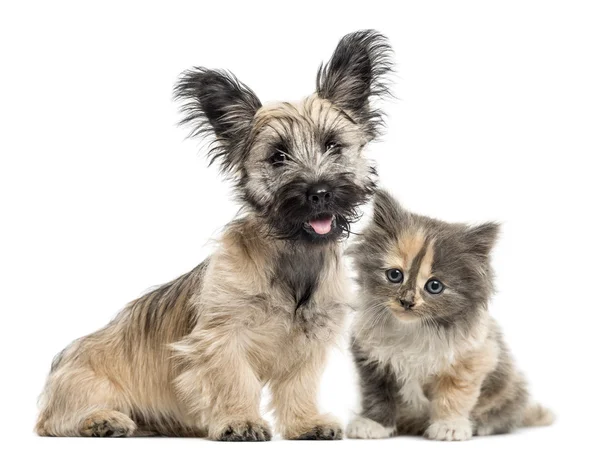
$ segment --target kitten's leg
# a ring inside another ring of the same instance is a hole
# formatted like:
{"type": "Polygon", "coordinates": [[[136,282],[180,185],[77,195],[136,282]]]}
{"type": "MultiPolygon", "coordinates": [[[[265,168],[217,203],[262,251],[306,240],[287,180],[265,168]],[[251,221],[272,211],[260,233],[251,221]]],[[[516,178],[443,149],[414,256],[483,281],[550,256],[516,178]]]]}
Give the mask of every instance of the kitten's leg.
{"type": "Polygon", "coordinates": [[[474,425],[474,434],[479,436],[508,433],[517,428],[522,421],[529,399],[525,378],[513,368],[512,362],[506,360],[503,364],[498,366],[485,380],[482,385],[482,390],[478,402],[471,415],[474,425]]]}
{"type": "Polygon", "coordinates": [[[470,415],[478,400],[482,383],[486,375],[495,364],[493,357],[488,354],[487,349],[480,351],[461,361],[456,363],[445,373],[437,377],[430,389],[431,406],[430,423],[424,435],[430,439],[450,441],[458,441],[470,439],[473,431],[470,415]]]}
{"type": "Polygon", "coordinates": [[[396,425],[397,411],[396,400],[398,396],[399,388],[398,379],[388,366],[382,366],[369,360],[368,356],[363,352],[353,339],[352,351],[359,376],[361,388],[362,409],[361,415],[354,418],[347,427],[347,437],[352,438],[386,438],[394,434],[396,425]]]}
{"type": "Polygon", "coordinates": [[[272,396],[272,405],[277,422],[278,429],[286,439],[304,440],[337,440],[342,438],[342,429],[338,421],[328,415],[319,414],[317,399],[319,385],[326,358],[326,350],[324,344],[313,345],[308,357],[302,361],[274,376],[271,382],[272,396]]]}
{"type": "Polygon", "coordinates": [[[458,441],[470,439],[472,435],[472,426],[469,417],[470,410],[475,406],[479,392],[479,382],[455,377],[457,376],[443,375],[436,383],[432,392],[432,397],[430,423],[424,435],[430,439],[450,441],[458,441]]]}
{"type": "Polygon", "coordinates": [[[182,361],[184,371],[177,377],[175,384],[182,402],[186,405],[192,417],[196,420],[205,422],[208,427],[208,437],[214,440],[225,441],[267,441],[271,439],[271,432],[267,423],[260,415],[260,401],[262,384],[258,378],[247,355],[247,338],[241,336],[241,331],[214,327],[202,329],[198,328],[188,336],[173,347],[177,352],[182,361]]]}
{"type": "Polygon", "coordinates": [[[530,399],[525,378],[516,368],[504,342],[499,332],[497,332],[496,338],[501,350],[496,368],[488,374],[482,385],[481,393],[476,406],[471,414],[471,418],[474,423],[474,434],[479,436],[508,433],[521,425],[524,420],[530,399]]]}

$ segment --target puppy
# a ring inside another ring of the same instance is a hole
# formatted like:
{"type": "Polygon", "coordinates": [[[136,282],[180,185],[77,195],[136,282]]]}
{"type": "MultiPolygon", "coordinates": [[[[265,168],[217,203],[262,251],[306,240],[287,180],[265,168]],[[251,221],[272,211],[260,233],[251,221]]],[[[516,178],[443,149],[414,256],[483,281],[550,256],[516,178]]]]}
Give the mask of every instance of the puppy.
{"type": "Polygon", "coordinates": [[[517,427],[550,424],[554,418],[548,410],[530,402],[525,380],[515,367],[498,326],[489,315],[487,307],[493,290],[490,254],[498,234],[498,225],[490,223],[472,227],[444,222],[413,214],[403,209],[386,192],[378,191],[374,201],[374,218],[357,244],[351,249],[358,274],[362,297],[354,325],[353,354],[360,378],[362,393],[362,413],[348,426],[347,435],[354,438],[379,438],[399,434],[423,434],[432,440],[468,440],[473,434],[484,435],[509,432],[517,427]]]}
{"type": "Polygon", "coordinates": [[[210,156],[233,183],[242,205],[242,216],[227,225],[216,252],[191,271],[130,303],[112,322],[99,331],[75,341],[55,358],[42,398],[37,434],[48,436],[127,436],[136,435],[203,436],[222,441],[263,441],[271,439],[271,429],[259,412],[261,389],[268,383],[272,392],[272,407],[280,433],[287,439],[340,439],[343,431],[335,420],[318,412],[317,391],[328,348],[338,337],[347,306],[345,276],[340,258],[340,240],[350,232],[350,224],[358,218],[358,207],[371,197],[377,174],[362,152],[368,142],[377,137],[383,115],[372,103],[388,93],[386,78],[391,66],[391,49],[383,36],[373,31],[360,31],[343,37],[329,62],[318,70],[316,93],[298,103],[277,103],[263,106],[255,94],[228,72],[197,67],[183,73],[174,91],[194,136],[214,135],[210,156]]]}

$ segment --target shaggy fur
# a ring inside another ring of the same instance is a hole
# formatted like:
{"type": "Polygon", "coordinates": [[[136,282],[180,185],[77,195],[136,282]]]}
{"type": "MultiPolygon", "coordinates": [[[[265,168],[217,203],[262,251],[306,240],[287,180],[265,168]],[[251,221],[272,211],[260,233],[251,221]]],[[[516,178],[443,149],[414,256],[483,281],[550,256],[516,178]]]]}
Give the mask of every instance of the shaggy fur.
{"type": "Polygon", "coordinates": [[[342,431],[337,421],[318,412],[317,389],[328,349],[339,335],[347,308],[345,278],[340,257],[340,242],[358,216],[357,209],[373,193],[376,172],[363,155],[363,147],[376,136],[382,118],[373,101],[387,92],[384,79],[390,68],[390,49],[383,35],[368,30],[344,36],[329,63],[319,70],[317,93],[298,103],[279,103],[263,106],[251,90],[225,71],[196,68],[184,73],[175,89],[175,98],[183,102],[184,123],[191,125],[193,136],[215,136],[209,154],[232,182],[243,206],[241,217],[227,225],[216,252],[192,271],[129,304],[106,328],[73,342],[55,360],[43,394],[37,432],[48,436],[123,436],[153,434],[177,436],[204,436],[225,441],[261,441],[271,439],[271,429],[259,413],[261,388],[268,383],[272,391],[272,406],[279,431],[287,439],[340,439],[342,431]]]}
{"type": "Polygon", "coordinates": [[[489,315],[487,305],[493,290],[490,254],[498,233],[498,224],[489,223],[474,227],[447,223],[410,213],[402,209],[386,192],[378,191],[375,198],[373,219],[358,243],[351,250],[359,277],[362,299],[354,326],[352,351],[359,374],[362,392],[362,413],[349,424],[347,435],[356,438],[379,438],[399,434],[423,434],[432,440],[464,440],[473,436],[508,432],[519,426],[544,425],[552,422],[552,415],[545,409],[530,402],[524,378],[516,369],[497,325],[489,315]]]}

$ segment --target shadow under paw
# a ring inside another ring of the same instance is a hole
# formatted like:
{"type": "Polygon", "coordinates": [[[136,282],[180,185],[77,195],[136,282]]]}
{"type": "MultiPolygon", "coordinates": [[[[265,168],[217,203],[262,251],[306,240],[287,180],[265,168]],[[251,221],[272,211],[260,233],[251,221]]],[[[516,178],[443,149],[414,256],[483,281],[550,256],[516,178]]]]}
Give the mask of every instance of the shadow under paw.
{"type": "Polygon", "coordinates": [[[258,442],[271,440],[272,436],[270,429],[266,426],[261,424],[250,422],[238,422],[229,424],[216,439],[217,441],[236,442],[258,442]]]}
{"type": "Polygon", "coordinates": [[[299,436],[294,439],[298,440],[341,440],[343,434],[342,430],[339,426],[331,425],[317,425],[308,431],[299,435],[299,436]]]}

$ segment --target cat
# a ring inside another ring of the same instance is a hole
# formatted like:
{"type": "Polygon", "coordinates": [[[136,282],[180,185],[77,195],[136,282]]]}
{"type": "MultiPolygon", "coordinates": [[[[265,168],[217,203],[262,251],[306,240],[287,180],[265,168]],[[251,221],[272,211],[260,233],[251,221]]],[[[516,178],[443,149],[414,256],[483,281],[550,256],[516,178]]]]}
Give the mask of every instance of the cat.
{"type": "Polygon", "coordinates": [[[387,192],[380,190],[375,194],[373,219],[349,252],[358,276],[360,300],[353,325],[352,352],[361,384],[362,412],[351,421],[347,429],[347,436],[353,438],[380,438],[403,434],[422,435],[430,439],[451,441],[466,440],[473,436],[506,433],[520,426],[548,425],[553,422],[553,414],[545,408],[531,402],[524,377],[516,368],[497,324],[488,313],[488,304],[494,289],[490,255],[498,235],[500,225],[493,223],[471,226],[444,222],[405,211],[387,192]]]}

